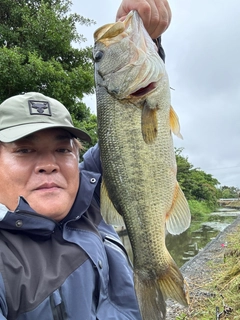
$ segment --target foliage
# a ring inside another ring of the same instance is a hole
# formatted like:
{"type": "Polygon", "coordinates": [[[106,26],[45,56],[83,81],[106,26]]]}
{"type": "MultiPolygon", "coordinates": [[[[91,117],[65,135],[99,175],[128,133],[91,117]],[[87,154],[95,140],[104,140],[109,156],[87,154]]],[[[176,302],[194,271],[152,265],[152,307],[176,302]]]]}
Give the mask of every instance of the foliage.
{"type": "Polygon", "coordinates": [[[232,187],[224,186],[219,190],[219,197],[222,198],[226,199],[233,198],[239,198],[240,196],[240,189],[236,187],[232,187]]]}
{"type": "Polygon", "coordinates": [[[177,179],[188,201],[191,200],[195,200],[195,202],[192,202],[192,207],[195,211],[196,207],[196,201],[201,202],[205,202],[208,208],[212,210],[217,206],[218,191],[217,187],[219,184],[218,180],[214,178],[211,174],[208,174],[198,168],[194,168],[194,166],[188,161],[188,157],[184,157],[182,154],[183,149],[181,148],[175,150],[177,165],[177,179]]]}
{"type": "MultiPolygon", "coordinates": [[[[67,107],[74,119],[75,123],[79,127],[92,127],[95,122],[91,115],[90,111],[82,101],[83,95],[93,93],[94,82],[93,75],[93,68],[91,48],[79,49],[73,47],[72,42],[80,43],[84,40],[83,36],[77,33],[76,24],[82,24],[88,25],[94,22],[74,13],[70,13],[71,0],[2,0],[0,8],[0,67],[1,71],[0,86],[0,102],[11,96],[24,92],[37,91],[55,98],[63,103],[67,107]]],[[[94,130],[89,133],[93,135],[93,141],[97,140],[94,130]]]]}
{"type": "Polygon", "coordinates": [[[211,209],[206,201],[189,200],[188,202],[190,209],[190,210],[192,217],[199,217],[212,212],[212,207],[211,209]]]}
{"type": "MultiPolygon", "coordinates": [[[[92,114],[90,113],[88,118],[87,118],[81,122],[81,128],[85,131],[90,135],[92,139],[91,143],[85,143],[84,148],[84,152],[88,150],[91,146],[96,144],[97,142],[97,116],[94,114],[92,114]]],[[[80,157],[80,160],[83,160],[82,155],[83,157],[83,153],[80,157]]]]}

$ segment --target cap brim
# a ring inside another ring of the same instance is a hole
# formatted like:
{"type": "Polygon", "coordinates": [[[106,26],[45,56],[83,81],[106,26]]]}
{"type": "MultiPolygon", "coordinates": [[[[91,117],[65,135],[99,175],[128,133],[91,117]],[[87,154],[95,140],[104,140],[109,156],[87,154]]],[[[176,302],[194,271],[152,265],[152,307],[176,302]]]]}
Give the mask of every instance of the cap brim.
{"type": "Polygon", "coordinates": [[[80,129],[74,127],[66,126],[60,126],[55,124],[43,123],[33,123],[31,124],[21,125],[5,129],[0,131],[0,141],[4,142],[6,143],[15,141],[28,135],[41,130],[52,128],[61,128],[66,130],[76,137],[83,141],[90,142],[91,142],[91,137],[85,132],[80,129]]]}

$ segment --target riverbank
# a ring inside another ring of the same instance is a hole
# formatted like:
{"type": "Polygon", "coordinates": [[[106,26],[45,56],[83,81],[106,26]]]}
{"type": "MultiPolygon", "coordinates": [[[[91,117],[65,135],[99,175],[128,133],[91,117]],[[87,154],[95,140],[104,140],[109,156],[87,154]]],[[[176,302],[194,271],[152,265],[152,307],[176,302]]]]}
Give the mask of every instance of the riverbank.
{"type": "Polygon", "coordinates": [[[220,206],[226,207],[224,208],[240,209],[240,199],[238,198],[234,199],[222,199],[217,202],[221,205],[220,206]]]}
{"type": "MultiPolygon", "coordinates": [[[[226,245],[227,237],[231,234],[237,233],[237,229],[239,228],[240,224],[240,216],[237,218],[214,239],[200,252],[196,256],[186,263],[181,267],[181,271],[188,284],[189,288],[190,304],[188,308],[183,307],[176,303],[168,300],[167,307],[167,320],[184,319],[202,319],[204,318],[195,316],[193,317],[188,317],[192,312],[193,305],[197,305],[195,301],[200,300],[205,296],[213,295],[216,293],[204,289],[205,285],[209,283],[213,280],[213,273],[218,272],[219,263],[223,263],[224,258],[224,254],[226,250],[226,245]],[[183,314],[187,315],[184,318],[183,314]]],[[[214,319],[216,318],[211,316],[205,319],[214,319]]],[[[215,307],[213,305],[213,313],[215,307]]],[[[237,318],[231,318],[234,319],[239,319],[237,318]]]]}

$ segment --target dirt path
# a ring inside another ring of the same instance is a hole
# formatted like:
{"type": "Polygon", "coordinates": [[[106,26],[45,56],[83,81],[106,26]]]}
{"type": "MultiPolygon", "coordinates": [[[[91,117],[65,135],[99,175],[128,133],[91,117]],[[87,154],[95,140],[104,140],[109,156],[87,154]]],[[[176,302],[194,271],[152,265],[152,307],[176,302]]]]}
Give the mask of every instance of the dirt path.
{"type": "MultiPolygon", "coordinates": [[[[228,234],[233,233],[236,229],[240,222],[240,216],[238,216],[233,222],[214,239],[200,252],[193,258],[181,267],[181,271],[189,286],[189,290],[190,300],[197,299],[197,297],[204,295],[212,294],[203,290],[202,289],[203,284],[211,281],[211,274],[212,270],[209,266],[209,262],[212,261],[216,264],[223,261],[224,249],[223,244],[225,244],[228,234]]],[[[177,303],[168,300],[167,307],[167,320],[175,320],[178,315],[189,309],[183,307],[177,303]]]]}

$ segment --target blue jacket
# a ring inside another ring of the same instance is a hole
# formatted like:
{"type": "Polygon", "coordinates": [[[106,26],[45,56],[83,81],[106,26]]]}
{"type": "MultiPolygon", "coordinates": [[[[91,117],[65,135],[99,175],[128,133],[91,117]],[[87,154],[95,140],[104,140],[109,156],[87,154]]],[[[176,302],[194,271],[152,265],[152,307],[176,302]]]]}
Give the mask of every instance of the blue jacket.
{"type": "Polygon", "coordinates": [[[101,177],[98,146],[88,151],[85,155],[84,161],[80,166],[80,185],[77,197],[67,217],[59,223],[46,217],[37,214],[24,199],[20,198],[18,207],[14,212],[8,211],[5,206],[0,205],[0,319],[19,320],[56,320],[60,319],[77,320],[141,320],[134,290],[132,272],[125,250],[113,228],[105,223],[99,211],[100,195],[100,185],[99,181],[101,177]]]}

